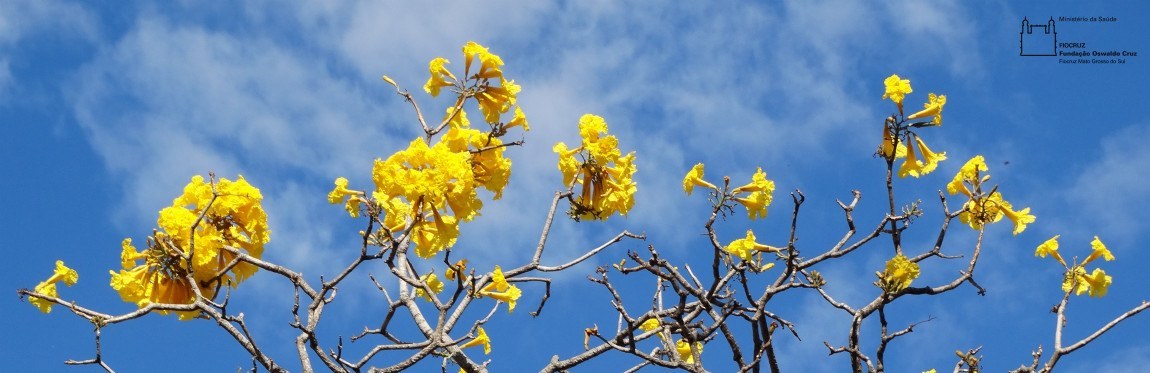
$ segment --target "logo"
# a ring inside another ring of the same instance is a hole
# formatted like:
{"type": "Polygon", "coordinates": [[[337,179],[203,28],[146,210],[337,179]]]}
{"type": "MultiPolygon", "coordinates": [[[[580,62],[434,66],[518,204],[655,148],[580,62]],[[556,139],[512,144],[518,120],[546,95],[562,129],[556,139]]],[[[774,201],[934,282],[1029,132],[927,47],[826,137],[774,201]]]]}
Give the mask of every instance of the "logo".
{"type": "Polygon", "coordinates": [[[1020,34],[1020,56],[1057,56],[1057,33],[1053,16],[1044,24],[1032,24],[1025,16],[1021,24],[1022,28],[1020,34]]]}
{"type": "Polygon", "coordinates": [[[1131,41],[1121,36],[1129,32],[1129,26],[1120,25],[1118,17],[1103,15],[1096,16],[1078,15],[1050,16],[1047,21],[1032,22],[1026,17],[1022,17],[1019,38],[1019,56],[1030,57],[1054,57],[1046,60],[1060,64],[1084,65],[1111,64],[1125,64],[1138,56],[1138,51],[1123,47],[1131,41]],[[1063,35],[1059,35],[1058,26],[1062,26],[1063,35]]]}

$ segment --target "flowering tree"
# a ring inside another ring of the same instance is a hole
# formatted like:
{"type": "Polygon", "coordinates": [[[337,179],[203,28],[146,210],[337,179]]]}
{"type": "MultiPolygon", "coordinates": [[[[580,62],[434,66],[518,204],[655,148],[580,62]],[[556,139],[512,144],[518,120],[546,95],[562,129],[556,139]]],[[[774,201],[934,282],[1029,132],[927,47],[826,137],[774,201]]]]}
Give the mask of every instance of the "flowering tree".
{"type": "MultiPolygon", "coordinates": [[[[174,314],[181,320],[211,320],[229,334],[265,371],[285,371],[280,360],[260,348],[267,342],[248,329],[243,313],[229,307],[230,292],[262,269],[292,284],[295,357],[304,371],[400,371],[426,359],[439,359],[469,372],[486,371],[490,362],[479,359],[498,339],[483,328],[504,307],[514,313],[525,289],[541,295],[530,314],[539,315],[551,294],[548,273],[568,270],[624,240],[643,240],[645,236],[624,231],[572,260],[548,265],[541,260],[562,201],[569,205],[566,215],[575,221],[602,220],[628,213],[634,205],[636,152],[625,152],[603,118],[589,113],[578,119],[579,144],[554,144],[563,183],[554,195],[530,262],[488,268],[469,268],[466,251],[454,252],[461,224],[478,218],[484,204],[499,200],[512,172],[508,149],[523,143],[503,139],[509,133],[531,130],[517,99],[521,87],[504,75],[502,59],[474,41],[463,45],[463,70],[457,77],[444,57],[431,60],[424,90],[433,97],[448,91],[456,98],[439,120],[428,121],[413,95],[387,76],[382,77],[411,105],[424,133],[403,149],[373,163],[371,188],[353,187],[346,178],[337,177],[327,200],[363,223],[360,249],[341,272],[317,282],[262,256],[271,237],[259,190],[246,180],[196,176],[159,216],[157,225],[140,251],[129,237],[122,241],[122,269],[111,271],[110,286],[138,310],[117,315],[92,310],[60,296],[56,284],[74,285],[80,276],[59,260],[51,278],[18,293],[46,314],[59,305],[95,325],[96,357],[68,364],[96,364],[112,372],[100,349],[100,329],[152,314],[174,314]],[[338,300],[337,289],[369,260],[386,264],[389,287],[368,276],[387,300],[387,310],[378,327],[350,336],[352,343],[372,334],[384,339],[361,356],[345,355],[342,336],[335,345],[316,334],[326,306],[338,300]],[[419,333],[414,336],[396,332],[391,326],[396,317],[411,319],[419,333]],[[406,351],[405,358],[384,361],[381,351],[406,351]],[[466,110],[477,107],[483,123],[473,127],[466,110]],[[481,318],[465,311],[476,308],[490,308],[481,318]]],[[[934,245],[924,249],[904,248],[902,238],[906,229],[924,229],[922,201],[907,203],[897,196],[905,178],[930,174],[947,155],[930,149],[919,134],[940,125],[947,96],[931,93],[922,110],[905,115],[903,101],[912,91],[910,81],[893,75],[886,79],[883,99],[891,100],[898,111],[883,120],[881,140],[874,155],[885,163],[886,212],[858,230],[854,213],[863,196],[856,190],[849,202],[837,201],[847,227],[834,245],[822,248],[799,247],[795,234],[806,197],[799,189],[791,193],[790,234],[784,239],[760,240],[750,228],[743,237],[721,239],[716,227],[724,216],[745,210],[750,220],[766,218],[777,188],[760,166],[748,183],[732,185],[729,177],[706,179],[702,162],[687,171],[682,186],[688,198],[700,188],[711,204],[705,226],[710,265],[697,272],[687,263],[672,263],[651,244],[610,267],[599,267],[589,280],[601,285],[617,313],[615,329],[602,331],[596,324],[583,331],[584,352],[564,358],[556,356],[541,371],[564,371],[611,352],[635,356],[630,372],[649,365],[701,372],[708,361],[730,360],[739,371],[779,370],[776,345],[798,342],[798,326],[771,310],[770,301],[786,291],[813,292],[852,320],[844,345],[823,342],[831,355],[841,355],[854,372],[883,372],[887,346],[927,319],[901,323],[888,320],[886,310],[905,297],[938,295],[969,284],[981,294],[986,290],[974,279],[986,229],[1006,217],[1016,236],[1036,220],[1028,208],[1016,209],[990,180],[990,169],[981,155],[969,159],[937,198],[942,211],[934,245]],[[873,299],[852,305],[824,287],[829,281],[851,280],[826,278],[816,269],[825,262],[841,260],[866,245],[886,247],[891,258],[876,274],[873,299]],[[964,259],[965,269],[947,283],[915,284],[923,261],[964,259]],[[943,249],[953,219],[978,232],[973,248],[943,249]],[[621,277],[655,284],[651,296],[635,299],[616,291],[621,277]],[[864,335],[862,325],[878,316],[879,334],[864,335]]],[[[1059,253],[1057,235],[1036,248],[1036,256],[1052,258],[1065,268],[1061,301],[1056,307],[1055,344],[1048,356],[1038,346],[1029,365],[1018,367],[1019,372],[1049,372],[1062,357],[1088,344],[1120,322],[1150,307],[1145,301],[1077,342],[1063,344],[1064,313],[1074,295],[1104,296],[1113,279],[1101,269],[1086,266],[1115,258],[1097,236],[1084,260],[1067,260],[1059,253]]],[[[979,371],[980,347],[958,352],[954,370],[979,371]]]]}

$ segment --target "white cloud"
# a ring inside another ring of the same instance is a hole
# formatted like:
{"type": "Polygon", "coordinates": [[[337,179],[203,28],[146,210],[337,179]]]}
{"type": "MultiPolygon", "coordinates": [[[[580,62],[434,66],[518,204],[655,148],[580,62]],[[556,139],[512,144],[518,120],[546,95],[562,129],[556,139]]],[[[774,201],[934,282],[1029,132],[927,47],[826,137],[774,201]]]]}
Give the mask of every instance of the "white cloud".
{"type": "MultiPolygon", "coordinates": [[[[1146,183],[1145,174],[1134,170],[1150,170],[1150,149],[1144,145],[1144,139],[1150,137],[1150,125],[1134,125],[1114,133],[1101,141],[1101,156],[1086,165],[1066,190],[1068,202],[1079,211],[1071,220],[1075,222],[1088,222],[1085,228],[1102,237],[1122,241],[1124,245],[1110,245],[1120,252],[1122,247],[1134,247],[1137,237],[1144,236],[1150,229],[1150,224],[1144,218],[1144,207],[1150,204],[1150,184],[1146,183]]],[[[1083,237],[1089,237],[1090,232],[1083,232],[1083,237]]],[[[1067,225],[1082,225],[1071,223],[1067,225]]]]}

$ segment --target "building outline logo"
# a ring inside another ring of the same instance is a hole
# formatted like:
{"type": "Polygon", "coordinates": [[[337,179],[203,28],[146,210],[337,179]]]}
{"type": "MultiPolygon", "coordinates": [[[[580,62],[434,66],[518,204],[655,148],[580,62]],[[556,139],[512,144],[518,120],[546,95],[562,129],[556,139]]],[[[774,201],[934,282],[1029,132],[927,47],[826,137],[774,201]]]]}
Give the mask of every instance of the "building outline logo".
{"type": "Polygon", "coordinates": [[[1020,56],[1057,56],[1057,33],[1055,27],[1055,21],[1052,16],[1046,24],[1032,24],[1025,16],[1021,23],[1020,42],[1020,56]],[[1040,29],[1035,32],[1036,28],[1040,29]]]}

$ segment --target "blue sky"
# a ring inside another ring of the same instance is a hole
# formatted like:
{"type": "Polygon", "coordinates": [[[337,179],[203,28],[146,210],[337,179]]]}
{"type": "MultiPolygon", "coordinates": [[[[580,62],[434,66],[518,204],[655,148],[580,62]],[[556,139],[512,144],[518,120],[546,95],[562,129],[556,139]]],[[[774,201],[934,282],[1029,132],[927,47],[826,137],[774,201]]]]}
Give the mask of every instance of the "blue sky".
{"type": "MultiPolygon", "coordinates": [[[[720,223],[724,243],[751,227],[766,243],[784,244],[789,220],[789,191],[800,188],[808,198],[799,222],[799,249],[813,256],[838,240],[844,225],[834,199],[848,199],[853,188],[864,194],[856,217],[863,227],[878,221],[884,208],[882,162],[871,156],[892,103],[881,100],[883,79],[893,72],[911,80],[915,90],[906,100],[913,108],[931,91],[948,95],[944,126],[923,131],[924,139],[949,157],[933,175],[896,182],[903,204],[921,198],[927,214],[907,239],[926,248],[938,221],[937,193],[969,156],[983,154],[1000,189],[1014,205],[1029,206],[1039,220],[1017,237],[1004,225],[990,226],[976,277],[990,292],[981,298],[968,286],[938,297],[899,300],[890,315],[904,324],[935,316],[888,350],[891,372],[952,367],[955,350],[983,346],[985,368],[999,372],[1029,361],[1032,348],[1052,346],[1054,318],[1047,310],[1061,298],[1059,266],[1033,257],[1034,246],[1059,233],[1064,255],[1086,255],[1091,237],[1099,234],[1119,259],[1102,265],[1115,281],[1105,299],[1073,298],[1067,338],[1078,339],[1148,297],[1145,244],[1150,228],[1144,208],[1150,204],[1150,160],[1150,116],[1143,104],[1150,63],[1147,5],[1134,2],[890,2],[868,5],[854,2],[680,3],[602,1],[415,5],[404,2],[324,2],[290,8],[274,2],[99,5],[58,1],[13,0],[0,3],[0,164],[7,181],[0,185],[0,248],[12,260],[0,277],[8,290],[35,286],[60,258],[81,272],[78,286],[60,289],[62,296],[113,314],[132,310],[106,285],[124,236],[142,240],[155,225],[156,215],[194,174],[243,175],[263,192],[273,234],[264,258],[299,269],[314,280],[339,269],[355,254],[358,223],[323,198],[338,175],[369,186],[371,161],[404,147],[419,131],[412,112],[379,77],[385,73],[415,93],[426,79],[426,62],[439,55],[458,61],[460,46],[472,39],[504,57],[506,74],[524,87],[519,100],[532,125],[526,145],[508,151],[516,167],[504,200],[486,205],[481,218],[465,227],[456,252],[482,268],[528,261],[551,195],[561,184],[550,145],[577,140],[576,121],[584,113],[603,115],[626,149],[637,151],[639,195],[630,217],[603,223],[556,222],[545,262],[569,259],[625,229],[648,234],[648,242],[628,242],[556,277],[553,296],[539,319],[522,312],[493,318],[493,370],[536,370],[556,354],[566,357],[582,351],[582,327],[615,325],[607,294],[584,279],[595,267],[651,244],[675,260],[690,261],[709,256],[702,226],[709,210],[704,198],[683,196],[679,181],[692,164],[705,161],[709,178],[746,179],[760,165],[779,186],[770,217],[753,222],[737,217],[720,223]],[[1064,64],[1055,57],[1019,57],[1019,24],[1024,16],[1039,21],[1058,16],[1117,17],[1117,22],[1060,22],[1059,41],[1087,42],[1087,50],[1137,51],[1125,64],[1064,64]]],[[[174,371],[231,371],[250,364],[241,349],[209,322],[155,316],[104,329],[103,356],[120,371],[140,371],[161,365],[174,371]]],[[[14,371],[63,371],[62,360],[88,358],[92,352],[91,326],[60,308],[46,316],[13,296],[0,308],[7,337],[0,341],[0,358],[14,371]]],[[[772,301],[771,309],[798,324],[802,342],[787,337],[778,343],[783,367],[805,371],[843,371],[850,364],[844,356],[827,357],[822,342],[845,343],[849,318],[810,292],[793,291],[772,301]]],[[[1150,319],[1143,314],[1059,362],[1066,371],[1124,371],[1150,363],[1150,319]]],[[[274,356],[291,367],[293,351],[270,341],[287,339],[290,292],[284,281],[262,272],[232,297],[274,356]]],[[[329,342],[380,322],[384,301],[365,276],[387,270],[378,263],[345,286],[325,322],[329,342]]],[[[855,305],[874,297],[873,274],[889,256],[889,247],[875,245],[822,268],[830,293],[855,305]]],[[[957,275],[957,263],[928,263],[917,283],[940,284],[957,275]]],[[[969,228],[955,226],[943,251],[968,254],[975,236],[969,228]]],[[[716,372],[729,369],[721,340],[708,345],[703,362],[716,372]]],[[[612,277],[632,284],[634,307],[643,308],[651,279],[612,277]]],[[[636,360],[615,353],[590,366],[611,371],[629,367],[636,360]]],[[[427,113],[448,103],[418,94],[427,113]]],[[[525,299],[539,299],[543,290],[527,288],[525,299]]],[[[439,361],[428,361],[419,370],[437,370],[439,361]]]]}

